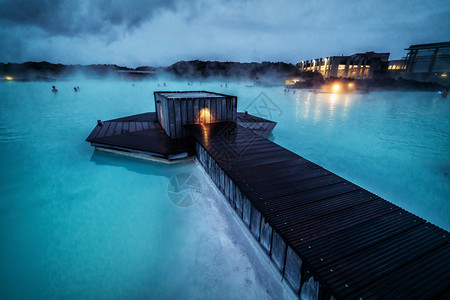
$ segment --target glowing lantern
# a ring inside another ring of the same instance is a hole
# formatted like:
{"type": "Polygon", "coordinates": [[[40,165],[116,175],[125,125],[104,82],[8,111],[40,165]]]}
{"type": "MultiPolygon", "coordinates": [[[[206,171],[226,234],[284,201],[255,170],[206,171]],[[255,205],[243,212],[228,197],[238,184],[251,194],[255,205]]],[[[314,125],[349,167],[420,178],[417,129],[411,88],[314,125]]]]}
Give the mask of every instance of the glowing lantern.
{"type": "Polygon", "coordinates": [[[206,108],[201,109],[199,113],[198,122],[201,123],[213,123],[215,122],[215,118],[212,115],[209,109],[205,107],[206,108]]]}

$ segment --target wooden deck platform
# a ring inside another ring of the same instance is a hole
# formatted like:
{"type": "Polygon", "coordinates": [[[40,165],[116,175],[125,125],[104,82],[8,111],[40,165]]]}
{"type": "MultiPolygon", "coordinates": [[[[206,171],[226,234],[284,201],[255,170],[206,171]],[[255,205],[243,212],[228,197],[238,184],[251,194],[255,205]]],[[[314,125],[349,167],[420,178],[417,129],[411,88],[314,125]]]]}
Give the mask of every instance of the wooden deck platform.
{"type": "MultiPolygon", "coordinates": [[[[151,112],[105,121],[101,125],[97,125],[86,140],[96,147],[116,150],[118,151],[135,153],[172,160],[185,157],[194,154],[194,148],[192,138],[171,139],[165,132],[157,120],[155,112],[151,112]]],[[[251,130],[257,134],[266,137],[268,137],[277,123],[244,113],[237,113],[238,124],[239,124],[251,130]]]]}
{"type": "Polygon", "coordinates": [[[193,153],[192,142],[188,139],[179,139],[173,140],[168,137],[157,121],[155,113],[146,113],[105,121],[101,125],[97,125],[86,140],[96,147],[111,149],[126,152],[130,152],[169,159],[169,160],[190,155],[193,153]]]}
{"type": "Polygon", "coordinates": [[[186,127],[196,139],[196,154],[199,161],[262,246],[296,292],[313,295],[313,299],[450,299],[450,237],[449,233],[321,167],[235,123],[217,123],[201,125],[190,125],[186,127]]]}

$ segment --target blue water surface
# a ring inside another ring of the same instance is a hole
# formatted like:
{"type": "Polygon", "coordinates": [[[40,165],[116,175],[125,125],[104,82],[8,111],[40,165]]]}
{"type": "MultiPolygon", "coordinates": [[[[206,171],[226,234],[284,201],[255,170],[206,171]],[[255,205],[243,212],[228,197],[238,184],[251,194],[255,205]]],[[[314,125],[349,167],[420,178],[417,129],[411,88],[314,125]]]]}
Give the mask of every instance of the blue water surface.
{"type": "Polygon", "coordinates": [[[85,140],[99,119],[109,119],[154,110],[153,93],[157,83],[136,83],[134,87],[130,82],[99,80],[79,80],[52,83],[34,82],[6,82],[0,83],[0,277],[0,299],[243,299],[263,299],[292,298],[291,294],[270,262],[246,231],[200,167],[192,160],[175,164],[159,163],[95,151],[85,140]],[[179,174],[189,174],[199,179],[201,190],[199,200],[191,207],[178,207],[168,197],[168,186],[172,177],[179,174]],[[59,94],[53,94],[50,87],[55,84],[59,94]],[[76,94],[72,88],[78,84],[80,91],[76,94]]]}
{"type": "Polygon", "coordinates": [[[209,90],[238,96],[238,108],[278,121],[271,140],[445,229],[450,230],[450,102],[433,93],[391,92],[345,95],[317,94],[306,91],[285,92],[283,87],[259,87],[246,83],[203,82],[169,81],[163,86],[163,80],[133,82],[114,80],[94,80],[80,79],[52,83],[42,82],[0,82],[0,297],[5,299],[58,298],[149,299],[197,298],[231,299],[252,298],[267,299],[291,296],[268,260],[240,224],[199,166],[191,160],[176,164],[164,164],[95,151],[85,140],[99,119],[105,120],[154,110],[153,90],[209,90]],[[201,198],[192,206],[182,209],[169,200],[167,191],[170,178],[181,173],[189,173],[201,181],[201,198]],[[58,94],[51,93],[51,85],[57,85],[58,94]],[[81,91],[74,93],[73,86],[79,86],[81,91]]]}

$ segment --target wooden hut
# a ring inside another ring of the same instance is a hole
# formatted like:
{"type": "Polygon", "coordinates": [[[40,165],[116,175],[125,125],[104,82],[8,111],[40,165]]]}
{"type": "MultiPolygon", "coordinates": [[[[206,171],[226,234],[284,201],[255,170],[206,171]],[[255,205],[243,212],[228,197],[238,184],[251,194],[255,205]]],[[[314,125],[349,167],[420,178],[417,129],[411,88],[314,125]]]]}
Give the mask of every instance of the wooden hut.
{"type": "Polygon", "coordinates": [[[184,125],[223,122],[236,122],[237,116],[237,97],[233,96],[210,92],[202,91],[180,91],[176,92],[154,92],[155,104],[155,109],[158,120],[162,127],[169,137],[173,139],[182,138],[187,136],[187,132],[184,128],[184,125]]]}

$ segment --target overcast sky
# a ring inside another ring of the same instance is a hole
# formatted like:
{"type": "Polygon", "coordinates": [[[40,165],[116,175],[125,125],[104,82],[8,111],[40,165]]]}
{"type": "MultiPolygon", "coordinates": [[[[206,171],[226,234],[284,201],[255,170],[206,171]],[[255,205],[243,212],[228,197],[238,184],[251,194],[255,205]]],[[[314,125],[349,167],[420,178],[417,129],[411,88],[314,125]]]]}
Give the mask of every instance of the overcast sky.
{"type": "Polygon", "coordinates": [[[174,0],[170,1],[158,0],[97,0],[0,0],[0,62],[49,61],[55,63],[78,64],[109,63],[132,67],[144,65],[157,66],[167,66],[177,61],[193,59],[248,62],[255,61],[282,61],[296,63],[302,60],[327,56],[369,51],[391,52],[391,59],[399,59],[407,53],[403,49],[413,44],[450,41],[450,0],[427,0],[380,0],[376,1],[368,0],[317,1],[271,0],[252,1],[238,0],[174,0]]]}

